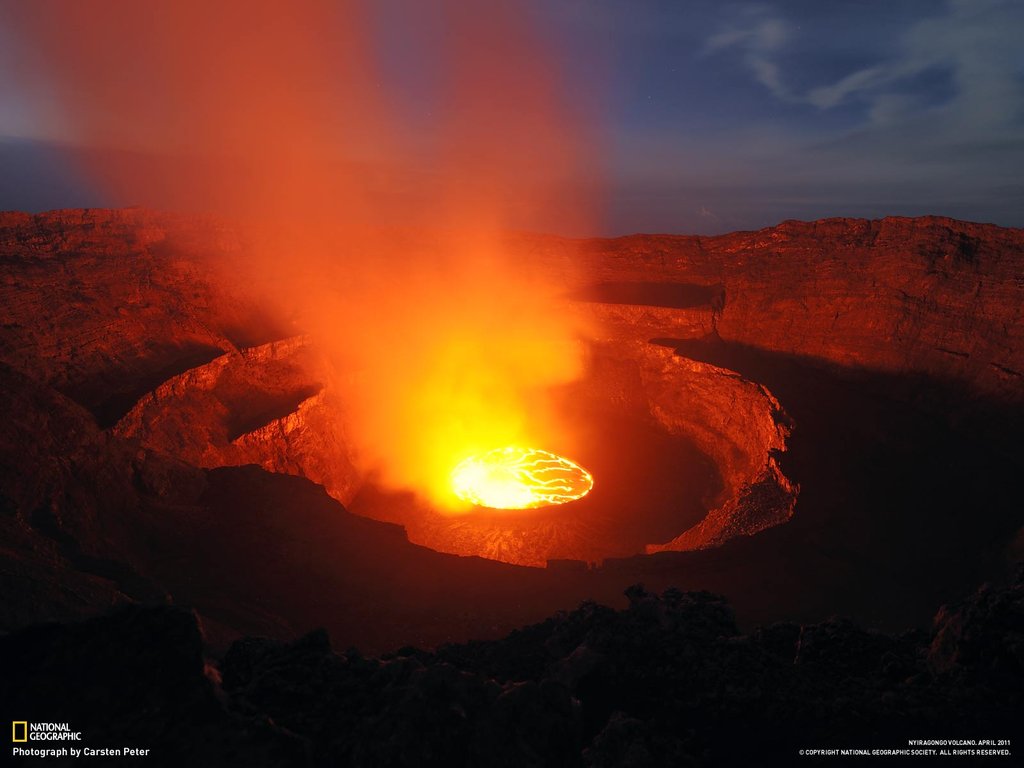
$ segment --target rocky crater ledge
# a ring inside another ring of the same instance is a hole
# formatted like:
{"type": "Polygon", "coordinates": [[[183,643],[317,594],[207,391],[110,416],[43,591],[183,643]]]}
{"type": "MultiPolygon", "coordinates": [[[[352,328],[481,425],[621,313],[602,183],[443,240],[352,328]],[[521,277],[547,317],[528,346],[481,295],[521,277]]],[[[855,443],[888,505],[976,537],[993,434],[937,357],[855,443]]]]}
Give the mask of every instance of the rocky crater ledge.
{"type": "Polygon", "coordinates": [[[710,510],[703,520],[667,543],[648,544],[647,552],[701,549],[719,545],[736,536],[753,534],[788,521],[793,514],[799,490],[781,471],[777,458],[785,449],[792,425],[778,401],[765,387],[726,369],[675,355],[671,350],[646,344],[638,352],[642,387],[648,399],[651,413],[668,434],[687,436],[716,463],[724,486],[710,505],[710,510]]]}

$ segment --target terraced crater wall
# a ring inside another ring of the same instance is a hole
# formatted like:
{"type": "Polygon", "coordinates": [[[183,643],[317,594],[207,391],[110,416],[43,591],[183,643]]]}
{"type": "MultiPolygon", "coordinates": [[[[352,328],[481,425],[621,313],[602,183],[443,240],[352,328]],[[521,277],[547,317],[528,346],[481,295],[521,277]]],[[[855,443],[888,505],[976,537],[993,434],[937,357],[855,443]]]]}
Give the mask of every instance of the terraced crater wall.
{"type": "Polygon", "coordinates": [[[598,240],[562,240],[537,236],[516,239],[524,259],[534,259],[554,269],[560,264],[575,264],[563,274],[570,293],[603,305],[608,318],[651,337],[695,338],[708,333],[755,348],[891,373],[917,372],[959,382],[976,391],[1018,401],[1024,398],[1024,326],[1019,308],[1024,305],[1024,231],[933,216],[914,218],[892,217],[876,220],[836,218],[810,222],[788,221],[767,229],[711,237],[644,235],[598,240]]]}
{"type": "MultiPolygon", "coordinates": [[[[704,548],[784,521],[793,513],[797,489],[781,472],[778,459],[792,426],[781,405],[765,387],[722,368],[681,357],[652,340],[716,338],[847,366],[941,376],[991,396],[1022,399],[1024,279],[1017,268],[1024,257],[1024,235],[1018,230],[932,218],[790,222],[765,230],[711,238],[656,236],[576,241],[541,236],[512,238],[525,267],[564,272],[571,305],[598,321],[592,348],[631,367],[633,392],[665,431],[688,436],[718,465],[724,483],[705,520],[668,542],[651,542],[648,550],[704,548]]],[[[245,238],[221,222],[134,210],[0,214],[0,362],[83,405],[105,429],[198,466],[250,463],[311,478],[347,502],[361,483],[331,379],[296,331],[213,267],[223,257],[245,253],[245,238]]]]}

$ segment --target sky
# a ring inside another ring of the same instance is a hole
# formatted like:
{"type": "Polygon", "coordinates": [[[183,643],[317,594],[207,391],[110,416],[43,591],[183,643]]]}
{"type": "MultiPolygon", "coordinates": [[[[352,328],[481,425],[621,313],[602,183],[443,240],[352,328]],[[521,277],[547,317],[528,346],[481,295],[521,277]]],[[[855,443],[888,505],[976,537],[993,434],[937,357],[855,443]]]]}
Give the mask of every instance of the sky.
{"type": "MultiPolygon", "coordinates": [[[[598,191],[599,211],[587,232],[561,232],[572,235],[647,232],[711,234],[760,228],[787,219],[933,214],[1024,227],[1024,45],[1024,2],[1017,0],[792,0],[754,3],[705,0],[521,0],[522,11],[544,41],[551,58],[550,74],[598,150],[573,183],[598,191]]],[[[0,11],[0,209],[36,209],[123,204],[76,171],[74,127],[62,124],[42,77],[3,50],[15,51],[19,43],[0,11]]],[[[444,40],[430,1],[382,0],[371,4],[377,75],[395,106],[403,130],[427,145],[443,101],[437,97],[431,54],[444,40]]],[[[545,220],[542,229],[557,230],[559,225],[545,220]]],[[[522,228],[537,228],[538,222],[522,221],[522,228]]]]}

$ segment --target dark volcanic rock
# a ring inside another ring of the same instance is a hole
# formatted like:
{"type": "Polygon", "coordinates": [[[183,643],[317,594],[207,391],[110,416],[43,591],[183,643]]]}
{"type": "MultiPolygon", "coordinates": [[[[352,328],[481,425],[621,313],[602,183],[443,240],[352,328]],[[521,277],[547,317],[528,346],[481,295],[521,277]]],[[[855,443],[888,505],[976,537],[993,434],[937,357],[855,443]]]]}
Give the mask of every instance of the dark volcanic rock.
{"type": "MultiPolygon", "coordinates": [[[[283,766],[306,764],[301,741],[271,726],[264,718],[245,719],[226,712],[204,667],[202,638],[194,616],[180,609],[127,607],[106,617],[68,625],[40,625],[0,639],[0,696],[6,711],[30,722],[65,722],[82,734],[81,742],[31,742],[30,747],[86,746],[95,749],[131,746],[153,750],[147,757],[118,758],[119,765],[228,765],[283,766]]],[[[46,762],[49,766],[79,764],[67,759],[46,762]]]]}
{"type": "Polygon", "coordinates": [[[944,606],[935,617],[932,640],[927,655],[929,667],[937,674],[954,676],[968,674],[973,676],[969,682],[1003,688],[1012,687],[1024,674],[1024,573],[1013,588],[1006,590],[984,586],[971,598],[954,605],[944,606]]]}
{"type": "Polygon", "coordinates": [[[933,632],[887,637],[839,620],[810,626],[775,625],[744,635],[737,632],[728,604],[712,594],[669,591],[657,597],[638,586],[628,589],[629,608],[619,612],[590,603],[516,632],[499,641],[446,647],[433,654],[409,648],[385,658],[366,658],[354,649],[335,655],[323,630],[287,643],[256,638],[237,640],[214,670],[204,666],[200,633],[191,614],[171,608],[131,608],[79,624],[35,626],[0,640],[0,695],[25,717],[70,722],[93,744],[128,743],[153,748],[153,756],[140,764],[422,766],[620,766],[785,764],[798,761],[798,749],[826,746],[906,748],[908,738],[1010,738],[1024,704],[1024,669],[1020,663],[1024,582],[1004,589],[985,588],[959,605],[940,611],[933,632]]]}
{"type": "Polygon", "coordinates": [[[142,574],[140,567],[148,550],[147,528],[159,506],[200,492],[203,484],[201,471],[126,444],[100,431],[83,407],[0,363],[0,409],[5,415],[5,427],[0,433],[0,524],[5,532],[0,544],[0,578],[5,584],[0,626],[10,628],[34,621],[87,615],[129,599],[163,601],[166,593],[142,574]]]}
{"type": "Polygon", "coordinates": [[[501,684],[443,662],[424,663],[412,655],[385,660],[367,659],[352,651],[342,657],[332,654],[324,636],[315,634],[286,645],[248,640],[234,645],[222,661],[224,688],[232,705],[245,712],[269,714],[273,721],[312,740],[315,763],[327,765],[435,765],[554,766],[575,764],[580,746],[579,707],[564,686],[548,680],[501,684]]]}

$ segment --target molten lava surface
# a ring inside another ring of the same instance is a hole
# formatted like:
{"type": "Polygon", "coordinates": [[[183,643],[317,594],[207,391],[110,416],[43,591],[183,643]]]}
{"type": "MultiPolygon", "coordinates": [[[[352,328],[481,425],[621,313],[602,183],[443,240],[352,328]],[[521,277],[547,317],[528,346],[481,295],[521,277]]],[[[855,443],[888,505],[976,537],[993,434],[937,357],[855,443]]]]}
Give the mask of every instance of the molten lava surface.
{"type": "Polygon", "coordinates": [[[453,490],[458,497],[479,506],[502,509],[525,509],[565,503],[585,496],[593,486],[592,475],[576,463],[550,452],[533,448],[504,447],[466,458],[455,467],[451,476],[453,490]]]}

